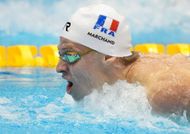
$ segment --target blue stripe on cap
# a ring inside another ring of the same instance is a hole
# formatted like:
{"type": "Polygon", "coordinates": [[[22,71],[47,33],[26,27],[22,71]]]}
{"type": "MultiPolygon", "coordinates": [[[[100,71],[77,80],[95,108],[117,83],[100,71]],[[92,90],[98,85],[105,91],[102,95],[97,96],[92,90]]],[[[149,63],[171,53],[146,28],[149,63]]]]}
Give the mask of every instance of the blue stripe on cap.
{"type": "Polygon", "coordinates": [[[106,18],[107,17],[103,15],[99,15],[99,17],[96,23],[96,25],[103,26],[105,22],[106,18]]]}

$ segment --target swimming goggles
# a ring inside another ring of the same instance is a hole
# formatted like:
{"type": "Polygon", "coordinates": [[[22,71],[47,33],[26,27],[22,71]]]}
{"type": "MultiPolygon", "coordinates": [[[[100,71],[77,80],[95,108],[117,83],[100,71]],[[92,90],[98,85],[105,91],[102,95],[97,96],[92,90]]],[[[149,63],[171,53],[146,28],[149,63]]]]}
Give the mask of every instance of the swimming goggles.
{"type": "Polygon", "coordinates": [[[94,50],[90,50],[86,52],[82,53],[76,51],[70,50],[65,50],[63,53],[59,52],[60,59],[69,64],[73,64],[80,60],[82,56],[83,56],[91,52],[92,51],[94,50]]]}

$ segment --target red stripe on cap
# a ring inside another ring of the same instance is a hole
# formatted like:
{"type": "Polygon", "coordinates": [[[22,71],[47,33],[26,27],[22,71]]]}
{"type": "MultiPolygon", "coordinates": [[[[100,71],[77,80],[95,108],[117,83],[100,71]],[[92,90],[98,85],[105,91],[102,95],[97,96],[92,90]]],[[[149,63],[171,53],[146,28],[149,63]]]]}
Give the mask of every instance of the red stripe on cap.
{"type": "Polygon", "coordinates": [[[119,24],[119,21],[115,20],[113,20],[111,25],[110,30],[116,32],[119,24]]]}

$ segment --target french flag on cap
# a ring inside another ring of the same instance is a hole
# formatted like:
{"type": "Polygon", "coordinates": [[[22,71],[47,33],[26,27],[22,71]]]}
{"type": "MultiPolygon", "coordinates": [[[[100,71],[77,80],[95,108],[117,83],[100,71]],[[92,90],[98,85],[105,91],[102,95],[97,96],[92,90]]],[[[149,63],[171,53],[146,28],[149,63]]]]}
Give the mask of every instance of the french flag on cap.
{"type": "Polygon", "coordinates": [[[119,23],[120,22],[116,20],[103,15],[99,15],[99,17],[94,27],[94,29],[96,29],[101,26],[102,27],[110,30],[114,32],[116,32],[118,28],[119,23]]]}

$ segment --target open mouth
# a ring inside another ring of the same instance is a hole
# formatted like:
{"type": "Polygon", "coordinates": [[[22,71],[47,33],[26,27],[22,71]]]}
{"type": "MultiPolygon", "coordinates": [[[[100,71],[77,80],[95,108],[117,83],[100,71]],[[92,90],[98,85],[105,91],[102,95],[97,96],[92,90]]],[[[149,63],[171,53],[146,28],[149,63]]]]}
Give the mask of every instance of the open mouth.
{"type": "Polygon", "coordinates": [[[70,81],[66,81],[68,82],[67,87],[67,93],[70,94],[72,89],[73,83],[70,81]]]}

